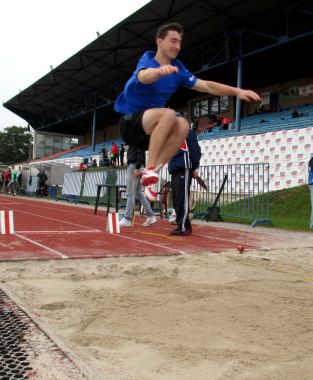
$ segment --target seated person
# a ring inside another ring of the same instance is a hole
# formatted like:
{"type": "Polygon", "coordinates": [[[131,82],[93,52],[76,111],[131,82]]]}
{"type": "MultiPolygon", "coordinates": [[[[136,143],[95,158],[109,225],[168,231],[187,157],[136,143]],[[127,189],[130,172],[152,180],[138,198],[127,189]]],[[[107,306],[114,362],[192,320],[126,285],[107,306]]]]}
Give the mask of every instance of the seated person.
{"type": "Polygon", "coordinates": [[[295,109],[297,108],[293,108],[291,112],[291,117],[294,118],[298,118],[300,116],[297,110],[295,109]]]}
{"type": "Polygon", "coordinates": [[[216,115],[212,114],[209,114],[208,117],[208,129],[207,127],[208,132],[212,132],[212,131],[214,127],[217,123],[217,119],[216,115]]]}
{"type": "Polygon", "coordinates": [[[224,120],[222,118],[218,118],[216,124],[217,128],[218,126],[221,131],[222,120],[224,120]]]}
{"type": "Polygon", "coordinates": [[[282,112],[283,110],[279,103],[278,102],[275,108],[274,107],[274,112],[282,112]]]}
{"type": "Polygon", "coordinates": [[[191,122],[191,129],[196,133],[200,132],[199,131],[198,126],[199,128],[199,121],[197,120],[195,120],[191,122]]]}
{"type": "Polygon", "coordinates": [[[222,123],[220,127],[220,130],[228,130],[229,128],[229,124],[231,121],[231,119],[226,117],[222,119],[222,123]]]}

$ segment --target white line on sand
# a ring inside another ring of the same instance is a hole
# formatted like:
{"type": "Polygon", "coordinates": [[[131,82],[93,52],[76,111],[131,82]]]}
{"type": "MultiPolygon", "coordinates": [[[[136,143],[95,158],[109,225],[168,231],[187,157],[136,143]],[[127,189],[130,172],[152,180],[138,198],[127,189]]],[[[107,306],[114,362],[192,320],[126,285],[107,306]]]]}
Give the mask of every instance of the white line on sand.
{"type": "Polygon", "coordinates": [[[141,239],[138,239],[132,238],[128,236],[117,234],[112,234],[115,236],[131,240],[133,240],[142,244],[146,244],[154,246],[161,248],[165,248],[179,253],[184,254],[187,252],[183,251],[173,248],[159,244],[157,244],[145,241],[141,239]]]}

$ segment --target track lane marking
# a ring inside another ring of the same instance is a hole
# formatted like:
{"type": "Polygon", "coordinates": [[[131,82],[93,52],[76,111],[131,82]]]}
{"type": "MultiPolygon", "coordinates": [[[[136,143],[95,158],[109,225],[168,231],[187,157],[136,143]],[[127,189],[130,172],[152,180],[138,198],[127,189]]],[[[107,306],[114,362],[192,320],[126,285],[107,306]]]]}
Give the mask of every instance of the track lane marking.
{"type": "Polygon", "coordinates": [[[17,232],[15,235],[15,236],[19,237],[19,238],[27,241],[44,249],[56,255],[57,255],[63,259],[68,259],[69,257],[58,251],[44,245],[33,240],[18,234],[17,232]]]}
{"type": "Polygon", "coordinates": [[[159,248],[168,249],[177,252],[181,254],[186,254],[186,252],[184,251],[169,247],[159,244],[149,242],[139,239],[134,238],[127,236],[119,234],[110,234],[121,238],[123,238],[135,241],[140,243],[145,244],[151,245],[159,248]]]}
{"type": "Polygon", "coordinates": [[[74,234],[81,233],[79,234],[86,233],[99,233],[104,231],[98,230],[81,230],[65,231],[47,230],[35,231],[37,230],[31,230],[29,231],[16,231],[17,233],[29,235],[27,234],[74,234]]]}
{"type": "MultiPolygon", "coordinates": [[[[231,242],[237,244],[244,244],[248,246],[249,245],[254,246],[256,245],[252,242],[248,242],[240,240],[241,241],[230,239],[232,238],[227,238],[212,236],[210,236],[203,234],[192,232],[192,236],[198,236],[207,239],[219,240],[224,241],[231,242]]],[[[166,227],[158,226],[158,228],[164,229],[168,231],[172,230],[166,227]]],[[[227,230],[230,231],[232,230],[227,230]]]]}
{"type": "Polygon", "coordinates": [[[55,221],[58,222],[68,224],[75,226],[76,226],[88,229],[92,231],[98,231],[96,232],[100,231],[94,228],[79,224],[66,221],[59,219],[48,217],[41,215],[28,212],[22,211],[18,209],[13,209],[14,212],[23,213],[23,214],[35,216],[39,218],[42,218],[55,221]]]}

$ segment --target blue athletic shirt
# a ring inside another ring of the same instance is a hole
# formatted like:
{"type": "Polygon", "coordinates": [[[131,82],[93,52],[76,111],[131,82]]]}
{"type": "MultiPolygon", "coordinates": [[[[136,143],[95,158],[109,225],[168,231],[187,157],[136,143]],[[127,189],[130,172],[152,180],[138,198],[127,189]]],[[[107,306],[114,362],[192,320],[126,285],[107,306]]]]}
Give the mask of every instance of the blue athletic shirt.
{"type": "Polygon", "coordinates": [[[150,84],[143,84],[138,79],[138,74],[141,69],[154,68],[160,67],[160,64],[154,59],[156,52],[148,51],[141,57],[135,71],[132,76],[127,82],[123,91],[116,100],[114,108],[117,112],[128,115],[134,112],[147,110],[153,108],[164,108],[170,96],[180,87],[192,88],[196,84],[197,79],[194,75],[190,73],[180,61],[176,59],[172,60],[171,64],[178,67],[179,69],[178,73],[167,75],[150,84]]]}

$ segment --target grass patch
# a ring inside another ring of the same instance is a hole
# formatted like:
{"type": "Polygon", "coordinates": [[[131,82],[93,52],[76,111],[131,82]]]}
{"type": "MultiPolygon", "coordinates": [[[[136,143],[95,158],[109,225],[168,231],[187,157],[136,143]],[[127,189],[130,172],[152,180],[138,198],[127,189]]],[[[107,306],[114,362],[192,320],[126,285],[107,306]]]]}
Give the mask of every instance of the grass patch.
{"type": "Polygon", "coordinates": [[[293,230],[299,230],[306,231],[310,230],[309,225],[311,210],[310,190],[306,184],[301,186],[277,191],[269,193],[269,205],[270,217],[272,220],[275,227],[293,230]]]}
{"type": "MultiPolygon", "coordinates": [[[[309,224],[311,212],[311,207],[310,192],[307,185],[302,185],[302,186],[270,192],[268,195],[269,209],[269,217],[272,221],[271,226],[283,229],[299,231],[310,231],[309,224]]],[[[222,216],[224,221],[244,223],[245,224],[251,224],[251,220],[222,216]]],[[[223,211],[227,215],[227,205],[223,211]]],[[[258,202],[258,197],[255,197],[254,202],[258,202]]],[[[233,203],[230,207],[237,207],[233,203]]]]}

